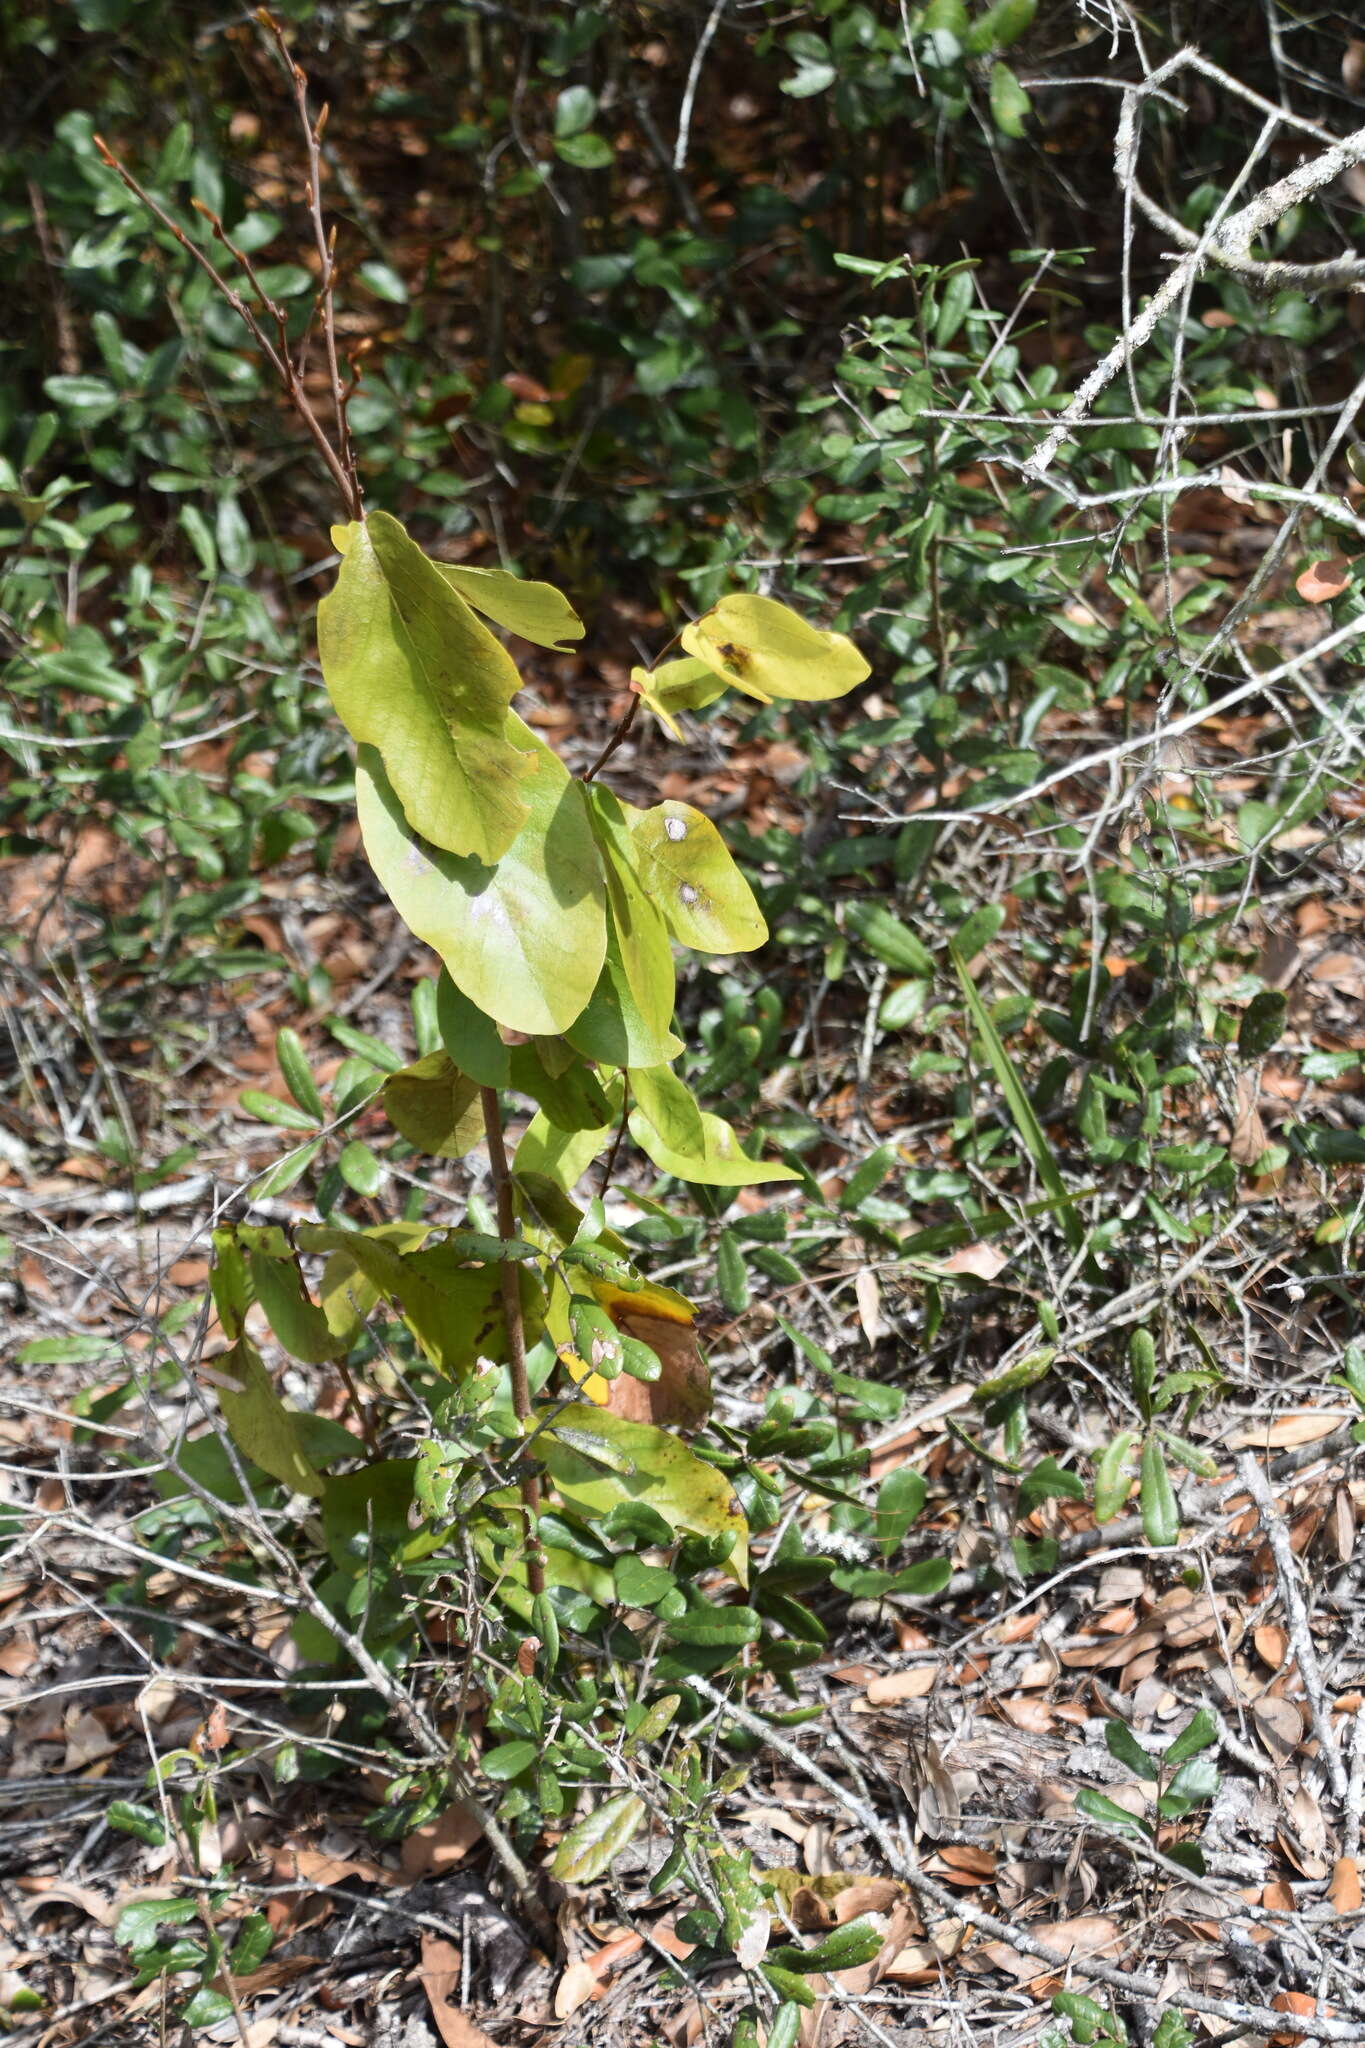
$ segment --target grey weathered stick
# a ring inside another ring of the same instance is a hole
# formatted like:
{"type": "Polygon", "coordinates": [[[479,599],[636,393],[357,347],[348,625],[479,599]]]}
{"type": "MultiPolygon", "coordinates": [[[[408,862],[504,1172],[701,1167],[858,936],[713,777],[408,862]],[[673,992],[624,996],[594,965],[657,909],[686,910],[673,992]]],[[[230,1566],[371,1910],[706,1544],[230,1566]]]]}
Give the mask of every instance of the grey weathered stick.
{"type": "Polygon", "coordinates": [[[1349,1791],[1348,1778],[1326,1706],[1326,1690],[1312,1635],[1295,1558],[1287,1530],[1261,1465],[1250,1451],[1238,1458],[1238,1477],[1255,1502],[1273,1558],[1291,1644],[1308,1699],[1313,1728],[1335,1796],[1345,1805],[1349,1791]]]}

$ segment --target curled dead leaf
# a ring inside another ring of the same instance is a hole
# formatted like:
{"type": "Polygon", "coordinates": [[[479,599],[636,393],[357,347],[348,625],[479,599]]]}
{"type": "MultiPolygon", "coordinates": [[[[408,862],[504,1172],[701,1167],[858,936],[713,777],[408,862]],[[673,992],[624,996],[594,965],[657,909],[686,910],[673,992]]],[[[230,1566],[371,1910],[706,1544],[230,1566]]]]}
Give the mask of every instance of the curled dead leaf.
{"type": "Polygon", "coordinates": [[[924,1664],[900,1671],[880,1674],[867,1685],[866,1694],[869,1703],[876,1706],[925,1697],[933,1690],[938,1674],[937,1665],[924,1664]]]}

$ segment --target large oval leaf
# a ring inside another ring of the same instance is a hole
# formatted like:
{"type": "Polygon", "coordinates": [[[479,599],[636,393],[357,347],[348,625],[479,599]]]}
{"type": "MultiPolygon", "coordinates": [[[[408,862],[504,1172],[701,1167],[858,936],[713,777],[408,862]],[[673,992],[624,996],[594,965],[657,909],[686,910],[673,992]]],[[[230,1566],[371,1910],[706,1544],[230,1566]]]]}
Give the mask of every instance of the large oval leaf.
{"type": "Polygon", "coordinates": [[[605,887],[581,789],[554,755],[511,713],[508,730],[535,755],[536,771],[524,784],[529,813],[525,828],[495,866],[445,853],[412,832],[374,749],[362,747],[357,758],[357,807],[367,855],[387,893],[410,929],[441,956],[456,986],[497,1023],[531,1035],[565,1031],[583,1011],[595,989],[606,951],[605,887]]]}
{"type": "Polygon", "coordinates": [[[674,937],[695,950],[708,953],[730,953],[755,949],[766,941],[769,932],[752,891],[730,855],[716,826],[702,813],[687,803],[671,800],[642,811],[627,806],[627,816],[641,885],[660,909],[674,937]]]}
{"type": "Polygon", "coordinates": [[[520,1179],[531,1176],[548,1178],[567,1194],[611,1142],[620,1113],[621,1087],[620,1077],[611,1077],[604,1088],[612,1113],[611,1121],[596,1130],[567,1131],[554,1125],[542,1110],[533,1118],[520,1139],[513,1161],[513,1172],[520,1179]]]}
{"type": "Polygon", "coordinates": [[[303,1452],[294,1428],[298,1419],[281,1400],[251,1339],[242,1334],[228,1351],[213,1361],[214,1384],[220,1407],[235,1445],[256,1465],[295,1492],[318,1498],[324,1494],[324,1481],[303,1452]]]}
{"type": "Polygon", "coordinates": [[[782,699],[814,701],[841,697],[871,674],[869,664],[846,635],[818,630],[778,601],[742,592],[725,595],[708,613],[682,630],[681,645],[737,689],[764,702],[782,699]]]}
{"type": "Polygon", "coordinates": [[[536,764],[507,721],[507,708],[521,681],[508,653],[392,517],[377,512],[344,533],[345,550],[336,586],[319,606],[318,643],[324,677],[338,715],[356,742],[377,748],[407,821],[421,836],[450,853],[493,862],[511,845],[528,817],[521,786],[536,764]]]}
{"type": "Polygon", "coordinates": [[[436,563],[437,570],[470,606],[502,627],[534,644],[557,651],[566,651],[567,645],[584,637],[585,624],[562,593],[547,583],[522,579],[500,569],[436,563]]]}
{"type": "Polygon", "coordinates": [[[675,1003],[676,979],[672,950],[662,908],[648,894],[637,871],[638,857],[626,810],[612,792],[590,785],[587,792],[591,822],[604,863],[608,902],[621,967],[640,1026],[640,1037],[657,1046],[668,1038],[675,1003]]]}
{"type": "Polygon", "coordinates": [[[659,1030],[657,1023],[644,1015],[637,1004],[612,917],[609,910],[606,954],[602,974],[581,1016],[565,1034],[572,1047],[603,1065],[624,1068],[647,1067],[666,1063],[681,1054],[684,1045],[669,1029],[659,1030]]]}

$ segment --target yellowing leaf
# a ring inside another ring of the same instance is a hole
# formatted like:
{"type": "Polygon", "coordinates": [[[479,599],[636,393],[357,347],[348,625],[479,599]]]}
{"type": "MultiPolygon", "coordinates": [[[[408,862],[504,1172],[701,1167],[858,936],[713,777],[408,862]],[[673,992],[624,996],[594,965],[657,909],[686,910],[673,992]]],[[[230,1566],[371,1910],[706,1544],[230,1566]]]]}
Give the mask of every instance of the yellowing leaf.
{"type": "Polygon", "coordinates": [[[723,1475],[695,1455],[679,1438],[664,1430],[579,1403],[557,1412],[537,1438],[557,1494],[592,1518],[603,1516],[620,1501],[644,1501],[676,1529],[706,1536],[731,1534],[735,1541],[724,1568],[747,1587],[747,1523],[739,1502],[723,1475]]]}
{"type": "Polygon", "coordinates": [[[642,886],[660,909],[675,939],[706,954],[750,951],[766,942],[768,930],[752,891],[730,855],[717,828],[702,812],[683,802],[670,800],[643,811],[625,807],[642,886]]]}
{"type": "Polygon", "coordinates": [[[296,1417],[284,1406],[254,1345],[248,1337],[240,1335],[230,1350],[213,1362],[214,1385],[220,1407],[234,1442],[247,1458],[293,1491],[320,1499],[324,1489],[322,1478],[302,1451],[295,1435],[296,1417]]]}
{"type": "Polygon", "coordinates": [[[727,680],[701,660],[689,657],[669,662],[653,671],[638,667],[631,671],[631,681],[638,687],[642,701],[659,720],[674,739],[681,741],[684,735],[675,715],[680,711],[701,708],[723,695],[727,680]]]}
{"type": "MultiPolygon", "coordinates": [[[[641,1039],[656,1048],[667,1040],[675,1003],[676,973],[664,913],[637,873],[638,854],[625,808],[612,792],[594,785],[588,787],[589,816],[603,860],[611,919],[621,970],[628,988],[641,1039]]],[[[627,1057],[608,1062],[623,1065],[640,1063],[627,1057]]],[[[627,1055],[644,1047],[627,1045],[619,1049],[627,1055]]]]}
{"type": "Polygon", "coordinates": [[[385,1111],[400,1134],[420,1151],[433,1157],[460,1158],[477,1142],[484,1131],[478,1083],[463,1074],[444,1050],[437,1050],[386,1078],[382,1091],[385,1111]]]}
{"type": "Polygon", "coordinates": [[[635,1794],[626,1791],[608,1798],[573,1826],[559,1846],[551,1866],[551,1873],[559,1882],[588,1884],[601,1875],[634,1837],[646,1816],[646,1804],[635,1794]]]}
{"type": "Polygon", "coordinates": [[[594,1130],[567,1131],[551,1123],[543,1111],[534,1117],[519,1141],[513,1161],[513,1170],[517,1177],[541,1176],[551,1181],[565,1192],[569,1192],[611,1141],[620,1109],[620,1078],[615,1077],[605,1085],[606,1096],[613,1109],[612,1121],[594,1130]]]}
{"type": "Polygon", "coordinates": [[[842,697],[870,674],[869,664],[846,635],[817,629],[778,601],[745,593],[731,593],[681,633],[682,646],[733,686],[765,703],[776,699],[823,700],[842,697]]]}
{"type": "Polygon", "coordinates": [[[667,1067],[632,1073],[632,1083],[639,1105],[629,1118],[630,1133],[647,1155],[660,1169],[694,1185],[739,1186],[800,1179],[798,1171],[782,1162],[756,1160],[745,1154],[732,1127],[723,1118],[700,1110],[685,1083],[667,1067]]]}
{"type": "Polygon", "coordinates": [[[436,563],[438,571],[469,605],[501,626],[533,644],[559,651],[584,636],[585,624],[562,593],[547,583],[522,579],[500,569],[436,563]]]}
{"type": "MultiPolygon", "coordinates": [[[[363,1323],[377,1305],[382,1290],[361,1268],[348,1249],[333,1249],[324,1268],[317,1290],[320,1304],[333,1333],[348,1347],[359,1335],[363,1323]]],[[[405,1221],[369,1227],[361,1234],[402,1251],[419,1249],[432,1232],[433,1224],[405,1221]]]]}
{"type": "Polygon", "coordinates": [[[528,815],[520,785],[537,766],[532,750],[519,746],[519,728],[508,723],[507,708],[521,681],[507,652],[393,518],[376,512],[365,524],[350,528],[336,585],[319,606],[318,641],[324,677],[339,717],[357,743],[377,748],[404,815],[414,832],[452,854],[494,861],[514,842],[528,815]]]}
{"type": "Polygon", "coordinates": [[[524,785],[529,811],[525,828],[494,867],[442,851],[412,832],[375,751],[364,746],[357,758],[357,808],[367,854],[382,885],[410,930],[440,955],[457,987],[480,1009],[506,1027],[530,1034],[558,1034],[579,1017],[593,993],[606,951],[605,885],[580,783],[572,781],[560,761],[511,713],[508,731],[535,756],[536,772],[524,785]]]}
{"type": "Polygon", "coordinates": [[[583,1055],[607,1066],[636,1068],[664,1064],[683,1051],[682,1043],[668,1028],[660,1029],[657,1020],[641,1012],[609,907],[606,955],[602,973],[582,1014],[564,1033],[571,1045],[583,1055]]]}

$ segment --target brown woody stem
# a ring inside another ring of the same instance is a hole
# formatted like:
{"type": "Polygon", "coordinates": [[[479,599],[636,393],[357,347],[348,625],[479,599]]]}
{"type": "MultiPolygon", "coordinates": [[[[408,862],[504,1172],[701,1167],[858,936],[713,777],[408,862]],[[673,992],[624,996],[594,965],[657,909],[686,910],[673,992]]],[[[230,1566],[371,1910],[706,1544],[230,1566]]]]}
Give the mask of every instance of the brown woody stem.
{"type": "MultiPolygon", "coordinates": [[[[526,1363],[524,1323],[519,1281],[514,1262],[505,1257],[501,1262],[500,1280],[506,1330],[513,1408],[523,1426],[531,1420],[532,1410],[526,1363]]],[[[516,1236],[512,1182],[503,1135],[501,1112],[496,1088],[482,1087],[480,1097],[495,1194],[498,1234],[505,1244],[516,1236]]],[[[545,1591],[544,1568],[538,1532],[540,1489],[537,1474],[528,1470],[521,1479],[520,1490],[524,1517],[528,1588],[533,1598],[545,1591]]]]}
{"type": "Polygon", "coordinates": [[[609,741],[596,760],[585,772],[582,779],[585,783],[591,782],[625,739],[639,710],[641,699],[639,693],[633,693],[627,709],[609,741]]]}

